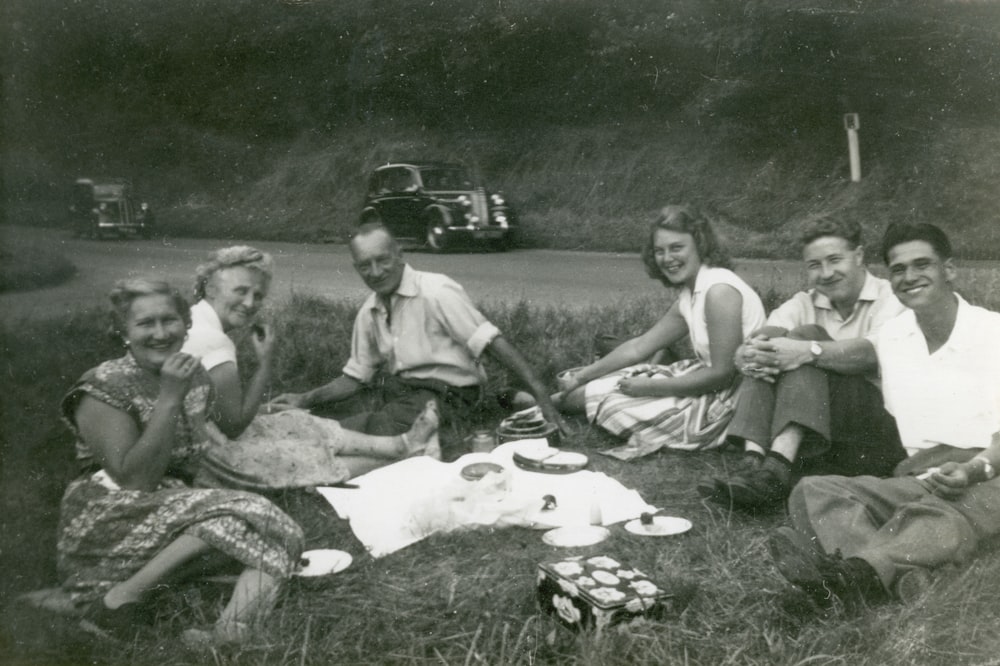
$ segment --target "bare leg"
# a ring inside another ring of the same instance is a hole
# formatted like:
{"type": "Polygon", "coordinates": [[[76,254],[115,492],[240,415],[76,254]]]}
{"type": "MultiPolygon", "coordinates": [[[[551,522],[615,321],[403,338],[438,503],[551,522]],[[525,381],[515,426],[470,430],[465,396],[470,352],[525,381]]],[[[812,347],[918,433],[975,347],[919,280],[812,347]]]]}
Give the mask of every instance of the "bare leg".
{"type": "Polygon", "coordinates": [[[563,392],[552,395],[553,402],[560,411],[573,414],[585,413],[586,409],[585,400],[585,386],[580,386],[568,392],[563,392]]]}
{"type": "Polygon", "coordinates": [[[416,419],[408,432],[397,436],[376,436],[348,430],[344,431],[348,439],[338,453],[345,458],[354,458],[359,460],[375,458],[384,460],[378,466],[386,459],[393,460],[423,454],[440,459],[440,447],[438,441],[439,418],[436,401],[430,399],[416,419]]]}
{"type": "Polygon", "coordinates": [[[138,571],[127,580],[117,584],[108,591],[104,598],[104,604],[110,609],[115,609],[125,603],[140,601],[144,594],[166,580],[178,569],[189,561],[210,551],[212,547],[197,537],[186,535],[181,535],[153,557],[138,571]]]}
{"type": "Polygon", "coordinates": [[[232,596],[211,630],[197,629],[190,629],[183,632],[182,639],[189,647],[206,648],[223,644],[243,642],[252,636],[254,625],[262,621],[274,607],[282,581],[257,569],[248,568],[241,573],[235,585],[232,596]]]}

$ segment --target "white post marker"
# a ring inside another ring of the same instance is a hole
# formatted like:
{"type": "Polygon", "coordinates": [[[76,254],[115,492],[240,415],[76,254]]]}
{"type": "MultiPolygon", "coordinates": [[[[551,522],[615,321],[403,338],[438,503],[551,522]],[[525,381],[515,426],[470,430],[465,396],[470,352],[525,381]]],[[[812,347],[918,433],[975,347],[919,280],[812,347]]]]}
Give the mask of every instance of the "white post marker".
{"type": "Polygon", "coordinates": [[[858,133],[860,126],[859,115],[856,113],[848,113],[843,116],[845,129],[847,130],[851,176],[851,182],[860,182],[861,178],[861,172],[858,133]]]}

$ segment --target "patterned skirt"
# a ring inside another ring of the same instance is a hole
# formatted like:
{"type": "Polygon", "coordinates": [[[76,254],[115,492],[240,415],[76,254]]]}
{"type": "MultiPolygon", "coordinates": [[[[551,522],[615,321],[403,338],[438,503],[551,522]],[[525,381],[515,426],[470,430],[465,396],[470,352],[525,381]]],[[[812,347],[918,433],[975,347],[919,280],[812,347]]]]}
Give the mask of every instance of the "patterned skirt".
{"type": "Polygon", "coordinates": [[[254,491],[334,485],[350,479],[350,471],[338,455],[343,448],[348,434],[336,420],[315,416],[304,410],[295,409],[256,416],[242,434],[234,440],[229,440],[212,424],[208,424],[214,440],[204,453],[201,468],[196,480],[196,486],[232,488],[254,491]]]}
{"type": "Polygon", "coordinates": [[[100,597],[116,584],[129,578],[166,546],[182,535],[194,536],[245,565],[285,579],[295,570],[304,542],[303,532],[295,521],[263,497],[242,491],[191,488],[177,479],[165,478],[158,489],[150,492],[117,488],[100,473],[72,481],[62,499],[56,563],[66,589],[79,604],[100,597]]]}
{"type": "Polygon", "coordinates": [[[585,390],[587,416],[590,421],[614,434],[627,438],[626,445],[601,452],[622,460],[630,460],[650,454],[664,447],[689,451],[713,448],[722,445],[734,409],[736,384],[722,391],[704,394],[700,396],[655,398],[626,396],[616,390],[619,379],[637,374],[640,370],[650,368],[653,377],[679,377],[705,367],[698,359],[685,359],[669,365],[637,366],[626,368],[588,383],[585,390]]]}

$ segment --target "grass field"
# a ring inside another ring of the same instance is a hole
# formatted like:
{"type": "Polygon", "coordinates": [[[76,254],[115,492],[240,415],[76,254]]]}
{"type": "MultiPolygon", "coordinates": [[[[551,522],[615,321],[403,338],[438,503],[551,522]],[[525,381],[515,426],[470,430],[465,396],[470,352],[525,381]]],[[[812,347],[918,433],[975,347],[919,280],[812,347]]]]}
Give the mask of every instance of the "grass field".
{"type": "MultiPolygon", "coordinates": [[[[214,617],[228,590],[208,583],[167,592],[157,626],[126,645],[101,642],[81,632],[74,621],[17,603],[17,594],[56,584],[54,544],[59,498],[72,473],[71,440],[55,416],[59,397],[84,370],[122,351],[106,338],[102,313],[85,312],[45,322],[8,322],[2,331],[6,392],[2,405],[2,538],[0,596],[4,609],[0,639],[0,662],[7,664],[463,664],[997,664],[1000,640],[993,629],[1000,620],[1000,561],[993,554],[982,557],[969,568],[944,571],[935,587],[914,605],[889,604],[852,614],[837,609],[822,617],[809,612],[770,565],[764,544],[769,530],[784,521],[783,515],[750,517],[702,502],[693,489],[697,480],[732,463],[732,452],[666,453],[628,464],[595,453],[611,441],[580,423],[568,446],[589,453],[593,467],[640,491],[645,500],[695,523],[689,534],[660,540],[641,539],[614,525],[611,539],[592,548],[556,550],[542,543],[539,532],[516,528],[435,536],[380,560],[372,560],[320,497],[307,492],[278,493],[273,498],[299,520],[307,534],[307,546],[345,549],[355,557],[353,567],[329,579],[294,579],[274,616],[249,645],[200,656],[184,651],[176,637],[182,628],[214,617]],[[535,608],[534,589],[537,563],[573,553],[608,554],[632,563],[665,584],[696,584],[698,592],[681,616],[607,632],[599,639],[564,632],[535,608]]],[[[586,310],[535,309],[522,303],[488,308],[486,313],[546,376],[589,359],[596,331],[627,335],[644,330],[665,307],[664,301],[633,301],[617,307],[586,310]]],[[[301,390],[335,375],[346,356],[354,304],[299,297],[276,313],[281,344],[275,390],[301,390]]],[[[973,300],[997,308],[996,274],[979,280],[966,291],[973,300]]],[[[462,424],[462,432],[497,421],[503,414],[496,406],[462,424]]],[[[500,367],[488,366],[494,390],[510,381],[500,367]]]]}
{"type": "Polygon", "coordinates": [[[69,278],[76,272],[76,268],[67,257],[43,243],[30,241],[14,240],[0,228],[0,292],[32,289],[57,284],[69,278]]]}

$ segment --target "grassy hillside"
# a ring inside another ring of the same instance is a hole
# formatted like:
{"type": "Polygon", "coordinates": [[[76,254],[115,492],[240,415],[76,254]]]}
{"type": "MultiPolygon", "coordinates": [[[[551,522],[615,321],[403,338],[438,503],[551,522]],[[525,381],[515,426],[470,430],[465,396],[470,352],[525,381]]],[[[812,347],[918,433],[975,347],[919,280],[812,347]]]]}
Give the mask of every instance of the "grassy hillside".
{"type": "Polygon", "coordinates": [[[384,160],[423,157],[464,161],[500,185],[521,211],[528,246],[632,251],[651,212],[668,202],[686,201],[715,210],[739,255],[787,255],[796,225],[812,216],[836,213],[857,216],[874,236],[890,221],[925,217],[949,227],[963,254],[983,258],[1000,257],[999,201],[1000,3],[991,1],[881,0],[846,5],[835,0],[732,1],[728,0],[640,0],[612,5],[602,0],[475,2],[471,0],[360,0],[354,3],[181,0],[172,3],[53,0],[13,0],[0,8],[4,82],[4,218],[10,223],[63,224],[68,183],[80,174],[127,175],[155,207],[168,234],[316,240],[342,235],[357,221],[366,172],[384,160]],[[843,112],[860,112],[863,182],[849,183],[843,112]]]}
{"type": "MultiPolygon", "coordinates": [[[[459,159],[477,168],[488,182],[498,184],[521,213],[525,246],[618,251],[635,251],[654,210],[669,202],[689,202],[715,210],[727,240],[740,256],[787,256],[793,249],[796,226],[815,215],[840,214],[856,216],[874,240],[892,220],[927,219],[951,231],[961,257],[1000,258],[1000,159],[1000,134],[991,126],[948,127],[928,136],[918,152],[912,145],[883,145],[880,153],[869,147],[861,133],[863,181],[849,182],[846,141],[822,144],[806,141],[776,148],[773,152],[742,150],[737,133],[680,122],[665,126],[637,121],[586,127],[553,126],[479,132],[427,130],[408,123],[387,122],[340,128],[331,135],[305,135],[297,140],[251,147],[216,136],[191,137],[190,161],[209,173],[138,166],[133,172],[122,162],[114,172],[131,173],[156,210],[165,233],[178,235],[319,241],[343,236],[357,223],[368,169],[387,160],[421,157],[459,159]]],[[[53,184],[43,198],[9,202],[9,222],[62,225],[65,205],[59,193],[74,174],[64,165],[33,165],[23,152],[9,157],[53,184]]],[[[841,118],[831,113],[830,123],[836,127],[841,118]]]]}

